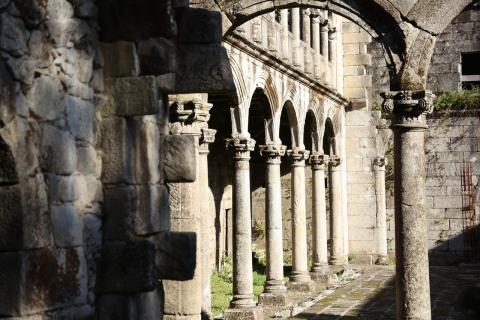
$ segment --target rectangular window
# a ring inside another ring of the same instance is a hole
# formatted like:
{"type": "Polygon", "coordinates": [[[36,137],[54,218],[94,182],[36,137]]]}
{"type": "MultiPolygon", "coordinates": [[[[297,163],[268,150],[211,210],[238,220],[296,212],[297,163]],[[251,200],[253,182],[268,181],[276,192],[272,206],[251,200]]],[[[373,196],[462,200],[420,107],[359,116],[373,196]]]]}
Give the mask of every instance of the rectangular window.
{"type": "Polygon", "coordinates": [[[480,52],[471,52],[467,53],[461,53],[461,76],[462,88],[466,89],[470,89],[474,86],[480,86],[480,52]]]}

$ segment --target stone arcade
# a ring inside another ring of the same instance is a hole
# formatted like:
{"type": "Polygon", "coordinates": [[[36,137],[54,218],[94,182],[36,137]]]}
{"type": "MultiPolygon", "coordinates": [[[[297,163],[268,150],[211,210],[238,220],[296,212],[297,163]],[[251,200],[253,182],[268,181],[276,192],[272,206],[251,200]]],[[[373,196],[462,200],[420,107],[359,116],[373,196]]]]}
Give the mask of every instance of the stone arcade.
{"type": "MultiPolygon", "coordinates": [[[[443,51],[479,52],[478,2],[469,0],[0,0],[0,319],[211,319],[211,283],[212,270],[221,267],[222,256],[233,256],[233,297],[223,319],[262,319],[291,304],[291,292],[307,298],[327,286],[333,272],[345,268],[350,261],[386,265],[396,255],[396,319],[431,319],[428,249],[435,250],[430,226],[431,214],[446,216],[450,227],[461,209],[443,206],[435,188],[448,191],[452,201],[460,201],[454,183],[445,186],[435,164],[426,157],[425,137],[439,135],[439,129],[430,134],[426,119],[433,111],[434,94],[427,87],[442,92],[439,65],[446,65],[452,75],[459,64],[439,63],[443,51]],[[253,291],[253,221],[264,221],[267,280],[257,303],[253,291]],[[393,131],[395,192],[394,192],[394,223],[388,216],[387,151],[393,131]],[[448,46],[460,25],[476,36],[467,45],[448,46]],[[292,268],[287,282],[284,279],[284,260],[292,259],[292,268]],[[372,111],[374,104],[381,101],[384,112],[372,111]],[[425,167],[435,166],[437,176],[431,177],[425,167]],[[432,54],[435,70],[429,73],[432,54]]],[[[466,116],[462,128],[474,132],[470,138],[474,149],[462,151],[462,157],[472,159],[479,152],[477,121],[466,116]]],[[[448,233],[446,242],[454,246],[458,233],[448,233]]],[[[426,150],[447,158],[447,150],[426,150]]],[[[447,181],[459,181],[456,170],[447,181]]]]}

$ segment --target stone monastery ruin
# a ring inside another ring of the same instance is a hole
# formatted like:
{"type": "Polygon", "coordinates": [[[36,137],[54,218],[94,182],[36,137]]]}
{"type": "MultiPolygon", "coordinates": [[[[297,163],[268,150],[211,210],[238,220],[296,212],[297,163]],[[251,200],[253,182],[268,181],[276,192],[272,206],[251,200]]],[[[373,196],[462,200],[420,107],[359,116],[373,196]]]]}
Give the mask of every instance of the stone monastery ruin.
{"type": "Polygon", "coordinates": [[[479,217],[480,137],[480,1],[473,0],[0,0],[0,319],[23,320],[69,319],[156,320],[244,319],[253,320],[274,318],[313,319],[480,319],[480,221],[479,217]],[[229,305],[219,316],[212,311],[216,293],[211,280],[231,259],[229,305]],[[445,94],[467,95],[471,91],[474,105],[467,108],[455,99],[452,109],[435,107],[445,94]],[[254,277],[261,257],[265,262],[261,293],[256,292],[254,277]]]}

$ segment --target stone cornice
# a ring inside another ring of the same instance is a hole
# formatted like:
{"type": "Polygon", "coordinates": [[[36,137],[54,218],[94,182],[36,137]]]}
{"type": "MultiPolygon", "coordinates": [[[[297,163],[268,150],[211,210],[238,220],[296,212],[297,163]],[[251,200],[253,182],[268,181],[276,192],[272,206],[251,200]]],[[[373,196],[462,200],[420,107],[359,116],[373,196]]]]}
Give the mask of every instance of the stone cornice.
{"type": "Polygon", "coordinates": [[[346,108],[349,104],[349,101],[335,90],[316,80],[311,76],[300,70],[295,69],[288,63],[241,36],[234,33],[227,38],[225,42],[258,60],[286,75],[320,94],[332,100],[337,104],[346,108]]]}

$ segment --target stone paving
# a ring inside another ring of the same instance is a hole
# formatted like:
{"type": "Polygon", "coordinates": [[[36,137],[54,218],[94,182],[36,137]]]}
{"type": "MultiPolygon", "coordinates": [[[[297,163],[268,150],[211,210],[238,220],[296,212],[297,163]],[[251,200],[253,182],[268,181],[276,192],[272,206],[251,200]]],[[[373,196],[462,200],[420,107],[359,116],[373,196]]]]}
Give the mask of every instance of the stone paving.
{"type": "MultiPolygon", "coordinates": [[[[291,319],[300,320],[366,319],[373,320],[380,319],[384,320],[395,319],[395,288],[394,279],[395,267],[389,267],[372,266],[358,270],[361,276],[327,296],[291,319]]],[[[480,319],[479,306],[480,265],[474,266],[448,267],[430,267],[430,274],[432,314],[432,320],[467,320],[480,319]]]]}

